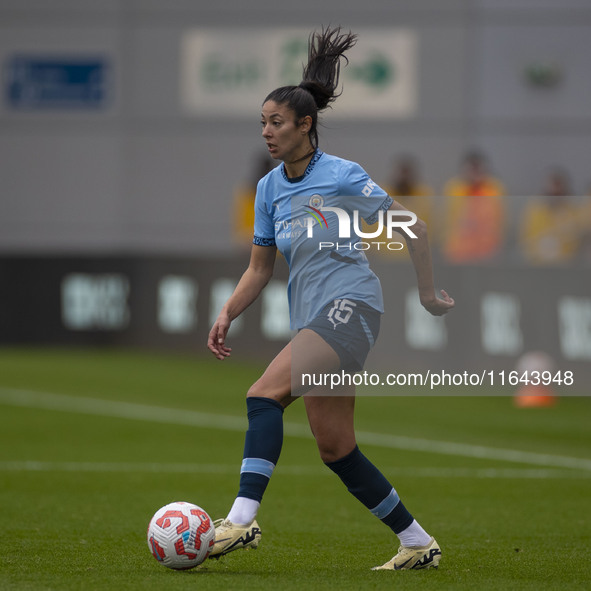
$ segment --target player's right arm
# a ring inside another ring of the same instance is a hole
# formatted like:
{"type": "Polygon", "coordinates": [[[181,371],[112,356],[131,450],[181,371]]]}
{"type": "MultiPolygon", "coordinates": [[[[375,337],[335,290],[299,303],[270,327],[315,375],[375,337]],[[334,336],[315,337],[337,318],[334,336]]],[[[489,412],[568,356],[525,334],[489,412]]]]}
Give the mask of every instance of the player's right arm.
{"type": "Polygon", "coordinates": [[[215,357],[222,360],[231,355],[231,348],[225,346],[225,339],[231,323],[238,316],[251,304],[255,301],[272,276],[277,248],[273,246],[265,246],[253,245],[249,265],[240,280],[233,293],[223,307],[209,334],[208,347],[215,357]]]}

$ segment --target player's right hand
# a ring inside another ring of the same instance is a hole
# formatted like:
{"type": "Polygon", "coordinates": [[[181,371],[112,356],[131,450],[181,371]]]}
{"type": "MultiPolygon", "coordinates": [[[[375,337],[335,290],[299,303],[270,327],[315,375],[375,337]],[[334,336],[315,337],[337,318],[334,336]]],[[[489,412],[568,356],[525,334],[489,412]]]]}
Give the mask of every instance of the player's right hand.
{"type": "Polygon", "coordinates": [[[217,359],[222,360],[231,355],[231,349],[225,345],[225,339],[231,323],[230,319],[227,316],[220,314],[209,333],[208,342],[208,347],[217,359]]]}
{"type": "Polygon", "coordinates": [[[445,290],[440,290],[440,296],[434,293],[434,297],[427,299],[421,297],[421,303],[426,310],[435,316],[440,316],[444,315],[449,311],[454,308],[455,302],[445,290]]]}

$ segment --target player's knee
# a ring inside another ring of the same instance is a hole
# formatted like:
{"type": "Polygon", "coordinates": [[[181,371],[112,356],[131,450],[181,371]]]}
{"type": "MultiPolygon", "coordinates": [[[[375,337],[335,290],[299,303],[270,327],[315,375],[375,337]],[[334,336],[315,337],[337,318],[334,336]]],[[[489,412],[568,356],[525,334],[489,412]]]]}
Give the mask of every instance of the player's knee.
{"type": "Polygon", "coordinates": [[[316,437],[317,444],[321,460],[325,463],[329,463],[334,462],[344,457],[351,452],[355,445],[354,442],[352,446],[348,441],[337,439],[324,439],[316,437]]]}
{"type": "Polygon", "coordinates": [[[337,461],[339,458],[337,454],[330,450],[324,450],[319,448],[320,456],[321,459],[323,463],[328,464],[326,463],[331,463],[337,461]]]}
{"type": "Polygon", "coordinates": [[[267,383],[264,379],[259,379],[248,389],[247,393],[247,397],[251,397],[270,398],[279,401],[283,399],[282,393],[276,388],[271,384],[267,383]]]}
{"type": "Polygon", "coordinates": [[[265,395],[264,388],[261,384],[261,380],[257,380],[254,384],[253,383],[247,392],[247,397],[266,397],[265,395]]]}

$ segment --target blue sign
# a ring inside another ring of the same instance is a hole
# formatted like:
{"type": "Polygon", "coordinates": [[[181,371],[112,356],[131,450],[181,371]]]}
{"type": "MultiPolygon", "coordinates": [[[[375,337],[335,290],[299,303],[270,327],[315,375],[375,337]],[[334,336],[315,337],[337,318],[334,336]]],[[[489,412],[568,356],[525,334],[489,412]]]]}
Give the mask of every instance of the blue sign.
{"type": "Polygon", "coordinates": [[[96,109],[105,107],[109,92],[108,67],[107,60],[103,58],[92,58],[62,57],[56,58],[32,56],[16,56],[8,60],[5,72],[5,98],[8,105],[13,108],[27,110],[50,109],[96,109]]]}

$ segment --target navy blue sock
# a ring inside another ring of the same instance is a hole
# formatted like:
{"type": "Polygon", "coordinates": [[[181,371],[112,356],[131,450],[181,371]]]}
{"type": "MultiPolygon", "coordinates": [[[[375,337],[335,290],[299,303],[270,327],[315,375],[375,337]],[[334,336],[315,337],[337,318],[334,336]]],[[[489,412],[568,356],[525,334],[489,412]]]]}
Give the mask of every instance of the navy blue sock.
{"type": "Polygon", "coordinates": [[[413,522],[413,518],[400,500],[398,495],[393,487],[377,468],[364,456],[357,446],[350,454],[334,462],[326,463],[329,468],[339,476],[349,491],[377,517],[388,526],[397,534],[404,530],[413,522]]]}
{"type": "Polygon", "coordinates": [[[281,404],[272,399],[260,397],[247,397],[247,411],[249,426],[246,435],[238,496],[255,500],[261,502],[263,495],[280,455],[283,439],[283,408],[281,404]]]}

